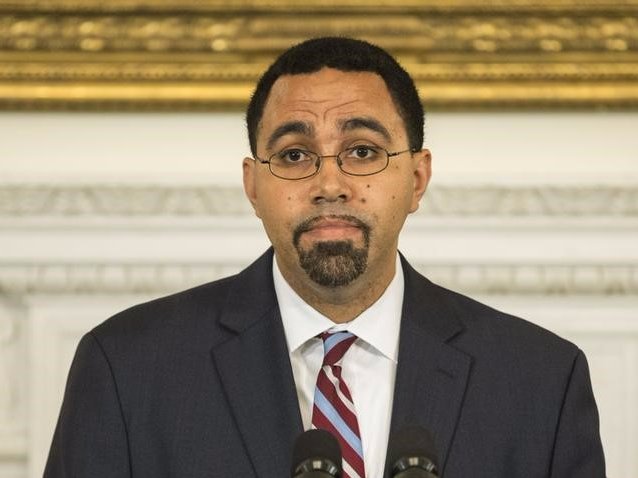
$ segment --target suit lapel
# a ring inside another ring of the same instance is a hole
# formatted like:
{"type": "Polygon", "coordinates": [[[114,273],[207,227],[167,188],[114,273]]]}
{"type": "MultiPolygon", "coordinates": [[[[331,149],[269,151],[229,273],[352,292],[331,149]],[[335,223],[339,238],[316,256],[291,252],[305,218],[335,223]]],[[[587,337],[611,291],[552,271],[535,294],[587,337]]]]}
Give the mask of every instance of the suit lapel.
{"type": "Polygon", "coordinates": [[[464,329],[453,308],[448,305],[437,288],[421,276],[403,260],[405,279],[405,291],[392,419],[391,433],[409,425],[420,425],[434,434],[440,470],[444,468],[459,417],[470,371],[471,358],[448,343],[464,329]]]}
{"type": "Polygon", "coordinates": [[[292,449],[295,438],[303,429],[283,327],[277,306],[272,278],[272,252],[270,251],[238,276],[230,293],[221,322],[230,332],[229,339],[213,347],[212,354],[236,421],[257,476],[262,477],[274,477],[288,476],[292,449]]]}

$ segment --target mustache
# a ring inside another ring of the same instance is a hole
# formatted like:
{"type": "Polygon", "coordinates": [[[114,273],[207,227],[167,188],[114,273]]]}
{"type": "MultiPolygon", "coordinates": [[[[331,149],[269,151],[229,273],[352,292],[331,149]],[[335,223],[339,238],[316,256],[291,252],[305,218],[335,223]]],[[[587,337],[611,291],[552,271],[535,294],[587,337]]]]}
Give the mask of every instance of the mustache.
{"type": "Polygon", "coordinates": [[[345,214],[343,215],[331,214],[329,215],[320,215],[308,218],[303,221],[296,226],[293,235],[293,245],[298,246],[300,238],[302,234],[311,230],[319,222],[327,218],[348,222],[354,226],[361,229],[367,242],[370,235],[371,227],[364,221],[354,216],[345,214]]]}

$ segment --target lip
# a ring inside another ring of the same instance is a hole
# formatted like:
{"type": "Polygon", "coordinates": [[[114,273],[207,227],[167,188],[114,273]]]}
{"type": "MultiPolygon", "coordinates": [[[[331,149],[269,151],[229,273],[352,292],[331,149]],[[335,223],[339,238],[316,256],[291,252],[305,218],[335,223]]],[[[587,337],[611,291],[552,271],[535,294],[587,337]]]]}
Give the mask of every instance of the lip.
{"type": "Polygon", "coordinates": [[[351,221],[342,219],[324,218],[319,219],[310,226],[309,230],[319,229],[334,228],[355,228],[359,229],[358,225],[351,221]]]}
{"type": "Polygon", "coordinates": [[[295,229],[293,233],[293,243],[295,247],[299,247],[301,241],[312,243],[324,241],[347,241],[358,242],[362,240],[366,245],[369,240],[370,228],[366,222],[359,218],[353,215],[343,214],[325,214],[306,219],[299,224],[295,229]]]}
{"type": "Polygon", "coordinates": [[[328,240],[348,239],[361,235],[361,227],[354,222],[339,218],[323,217],[325,218],[319,218],[306,228],[303,234],[316,239],[328,240]]]}

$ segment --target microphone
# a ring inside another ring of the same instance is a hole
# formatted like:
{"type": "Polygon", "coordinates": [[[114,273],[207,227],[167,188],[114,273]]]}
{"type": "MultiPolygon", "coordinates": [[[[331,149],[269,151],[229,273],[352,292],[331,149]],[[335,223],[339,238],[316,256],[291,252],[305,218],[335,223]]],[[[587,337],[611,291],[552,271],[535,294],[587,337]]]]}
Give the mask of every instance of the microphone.
{"type": "Polygon", "coordinates": [[[438,478],[438,463],[436,457],[436,451],[433,438],[429,432],[423,428],[418,426],[412,426],[396,432],[390,437],[387,464],[389,468],[391,478],[438,478]]]}
{"type": "Polygon", "coordinates": [[[341,478],[342,474],[342,457],[340,445],[332,434],[325,430],[317,429],[313,429],[305,432],[298,436],[294,443],[291,473],[291,478],[341,478]]]}

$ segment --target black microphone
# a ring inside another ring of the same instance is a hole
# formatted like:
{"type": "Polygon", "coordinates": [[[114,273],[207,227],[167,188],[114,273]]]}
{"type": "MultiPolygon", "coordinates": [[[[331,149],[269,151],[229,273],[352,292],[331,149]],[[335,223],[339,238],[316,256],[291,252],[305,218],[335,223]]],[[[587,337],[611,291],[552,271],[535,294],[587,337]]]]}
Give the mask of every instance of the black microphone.
{"type": "Polygon", "coordinates": [[[327,431],[318,429],[313,429],[305,432],[298,436],[294,445],[291,472],[291,477],[296,478],[341,478],[342,474],[342,459],[341,448],[335,437],[327,431]]]}
{"type": "Polygon", "coordinates": [[[390,436],[387,463],[390,478],[438,478],[438,465],[436,457],[436,451],[433,438],[429,432],[423,428],[418,426],[413,426],[399,430],[390,436]]]}

